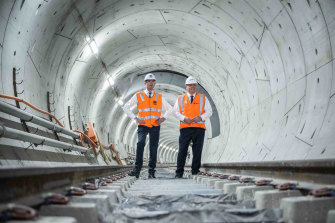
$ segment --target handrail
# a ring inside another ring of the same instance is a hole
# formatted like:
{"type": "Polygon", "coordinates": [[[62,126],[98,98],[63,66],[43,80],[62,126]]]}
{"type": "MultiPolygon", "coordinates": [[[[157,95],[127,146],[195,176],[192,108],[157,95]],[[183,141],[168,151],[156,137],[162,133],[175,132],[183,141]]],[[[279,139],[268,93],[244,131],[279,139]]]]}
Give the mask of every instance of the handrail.
{"type": "Polygon", "coordinates": [[[41,113],[48,115],[54,119],[57,123],[58,124],[62,127],[64,127],[56,117],[50,113],[42,110],[29,103],[24,100],[20,98],[6,95],[2,94],[0,94],[0,97],[3,98],[9,99],[24,103],[25,104],[37,111],[39,111],[41,113]]]}

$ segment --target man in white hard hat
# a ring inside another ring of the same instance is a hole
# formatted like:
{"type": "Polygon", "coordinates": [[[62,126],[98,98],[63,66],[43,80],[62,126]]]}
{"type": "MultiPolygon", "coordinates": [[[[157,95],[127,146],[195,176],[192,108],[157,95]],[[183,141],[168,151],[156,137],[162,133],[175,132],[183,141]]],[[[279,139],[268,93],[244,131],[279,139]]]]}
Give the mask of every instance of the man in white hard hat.
{"type": "Polygon", "coordinates": [[[187,94],[179,95],[173,109],[176,117],[180,120],[180,125],[179,148],[177,162],[176,178],[183,178],[184,168],[189,146],[191,141],[193,142],[192,149],[193,156],[192,165],[192,175],[196,175],[200,171],[201,163],[201,158],[202,150],[204,142],[205,130],[206,130],[205,121],[209,119],[212,114],[212,109],[208,99],[204,94],[197,93],[197,80],[191,76],[186,79],[185,83],[187,94]]]}
{"type": "Polygon", "coordinates": [[[138,138],[136,154],[135,168],[127,174],[131,176],[136,176],[138,179],[143,163],[143,154],[145,145],[145,141],[148,134],[149,134],[150,148],[150,155],[148,167],[148,178],[155,178],[155,170],[157,159],[157,151],[159,140],[160,130],[160,126],[166,119],[172,111],[172,107],[164,98],[160,93],[153,91],[156,83],[156,79],[154,74],[148,73],[144,79],[145,90],[136,93],[123,107],[124,112],[132,119],[134,119],[138,124],[138,138]],[[135,116],[131,109],[132,105],[137,105],[138,112],[138,116],[135,116]],[[162,118],[161,115],[162,108],[167,110],[162,118]]]}

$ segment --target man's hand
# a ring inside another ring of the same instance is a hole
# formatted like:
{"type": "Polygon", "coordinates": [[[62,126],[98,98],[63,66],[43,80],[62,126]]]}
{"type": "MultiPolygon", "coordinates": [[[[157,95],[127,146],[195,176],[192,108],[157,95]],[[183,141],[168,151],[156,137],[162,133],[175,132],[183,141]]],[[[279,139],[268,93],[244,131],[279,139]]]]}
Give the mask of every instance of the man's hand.
{"type": "Polygon", "coordinates": [[[198,122],[202,121],[202,118],[199,116],[195,117],[192,119],[192,122],[198,123],[198,122]]]}
{"type": "Polygon", "coordinates": [[[185,117],[184,120],[184,122],[190,124],[192,121],[193,120],[187,117],[185,117]]]}
{"type": "Polygon", "coordinates": [[[163,118],[160,118],[155,121],[156,124],[159,125],[165,121],[166,120],[163,116],[163,118]]]}
{"type": "Polygon", "coordinates": [[[138,124],[145,124],[145,122],[137,117],[135,117],[135,121],[136,120],[138,124]]]}

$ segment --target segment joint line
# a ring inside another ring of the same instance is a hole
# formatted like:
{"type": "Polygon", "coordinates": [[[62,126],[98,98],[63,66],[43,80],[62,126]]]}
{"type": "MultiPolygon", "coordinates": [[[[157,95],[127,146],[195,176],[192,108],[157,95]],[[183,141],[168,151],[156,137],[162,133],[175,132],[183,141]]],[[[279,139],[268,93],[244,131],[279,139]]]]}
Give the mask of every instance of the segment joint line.
{"type": "Polygon", "coordinates": [[[28,50],[27,53],[35,68],[40,78],[42,78],[42,77],[38,69],[37,68],[36,63],[35,65],[34,61],[31,56],[28,50]]]}
{"type": "Polygon", "coordinates": [[[160,9],[159,11],[166,24],[168,24],[164,16],[163,15],[162,11],[160,9]]]}

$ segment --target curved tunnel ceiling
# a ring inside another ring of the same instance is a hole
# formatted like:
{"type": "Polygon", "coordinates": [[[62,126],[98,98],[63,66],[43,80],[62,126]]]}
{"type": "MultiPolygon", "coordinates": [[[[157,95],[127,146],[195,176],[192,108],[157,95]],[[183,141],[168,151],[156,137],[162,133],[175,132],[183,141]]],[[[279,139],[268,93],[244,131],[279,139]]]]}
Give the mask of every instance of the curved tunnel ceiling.
{"type": "MultiPolygon", "coordinates": [[[[183,85],[186,76],[195,76],[211,101],[215,111],[208,128],[202,162],[254,161],[335,158],[333,134],[335,130],[334,80],[335,4],[332,0],[314,1],[269,1],[263,0],[241,1],[187,0],[121,0],[84,0],[64,1],[1,1],[1,11],[1,93],[12,94],[12,69],[16,68],[24,81],[17,91],[24,90],[22,97],[42,108],[46,108],[45,96],[47,91],[52,92],[54,113],[68,127],[67,112],[72,112],[71,124],[79,130],[86,121],[93,121],[104,143],[112,142],[130,152],[136,152],[136,124],[123,113],[121,106],[134,93],[143,88],[143,75],[150,71],[159,75],[156,90],[162,92],[170,104],[174,104],[178,94],[185,92],[183,85]]],[[[171,115],[169,120],[162,125],[159,153],[165,161],[174,161],[178,145],[178,121],[171,115]]]]}

